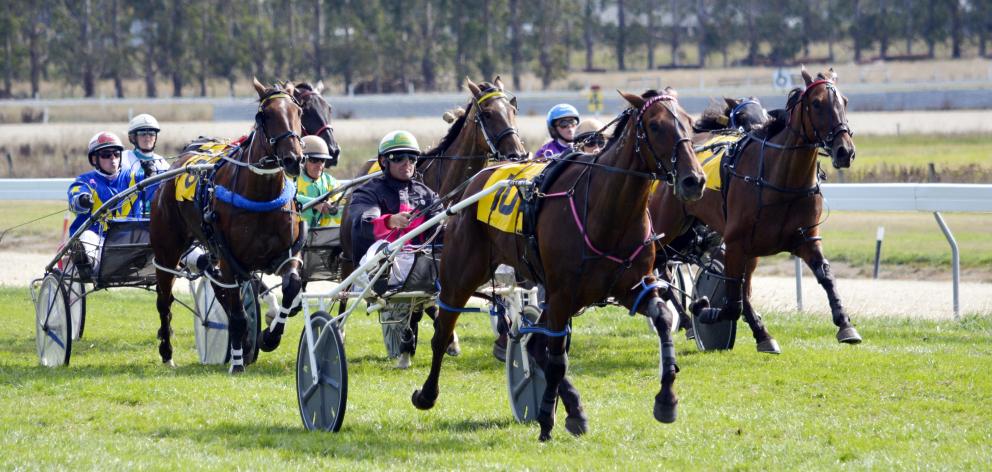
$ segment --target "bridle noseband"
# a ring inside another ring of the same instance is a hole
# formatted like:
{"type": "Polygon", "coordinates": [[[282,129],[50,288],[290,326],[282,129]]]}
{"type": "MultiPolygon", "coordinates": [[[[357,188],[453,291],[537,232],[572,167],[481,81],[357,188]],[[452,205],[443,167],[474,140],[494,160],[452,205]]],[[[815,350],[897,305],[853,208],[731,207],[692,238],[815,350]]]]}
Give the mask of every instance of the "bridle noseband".
{"type": "Polygon", "coordinates": [[[635,152],[640,156],[646,167],[650,168],[640,151],[642,141],[650,152],[655,164],[655,175],[664,171],[664,181],[674,186],[676,178],[678,157],[677,148],[682,143],[692,144],[690,138],[686,136],[684,127],[676,112],[669,106],[663,106],[673,117],[677,126],[677,136],[672,148],[670,166],[666,170],[663,165],[663,160],[659,158],[651,145],[648,134],[644,128],[642,118],[645,112],[653,105],[660,102],[677,102],[676,98],[670,95],[664,94],[649,98],[638,111],[636,117],[636,143],[635,152]]]}
{"type": "Polygon", "coordinates": [[[809,139],[805,133],[807,117],[811,114],[810,106],[805,99],[807,92],[819,85],[824,85],[827,87],[829,100],[829,108],[833,108],[835,98],[839,94],[832,80],[826,79],[821,79],[813,82],[809,85],[801,92],[796,104],[801,106],[802,115],[800,118],[800,129],[798,132],[789,125],[789,129],[795,134],[803,139],[815,147],[830,150],[838,136],[844,132],[853,137],[854,133],[850,128],[847,121],[841,121],[834,125],[825,136],[821,136],[820,132],[812,122],[812,118],[808,119],[809,123],[814,135],[814,139],[809,139]]]}
{"type": "Polygon", "coordinates": [[[518,131],[514,126],[509,126],[491,138],[482,117],[482,104],[489,100],[501,98],[506,99],[509,105],[516,108],[503,91],[490,89],[487,93],[475,100],[476,107],[475,122],[481,131],[486,142],[490,150],[490,154],[486,157],[498,161],[512,161],[526,158],[526,156],[517,156],[515,157],[502,154],[498,149],[499,143],[505,138],[512,135],[519,135],[518,131]]]}

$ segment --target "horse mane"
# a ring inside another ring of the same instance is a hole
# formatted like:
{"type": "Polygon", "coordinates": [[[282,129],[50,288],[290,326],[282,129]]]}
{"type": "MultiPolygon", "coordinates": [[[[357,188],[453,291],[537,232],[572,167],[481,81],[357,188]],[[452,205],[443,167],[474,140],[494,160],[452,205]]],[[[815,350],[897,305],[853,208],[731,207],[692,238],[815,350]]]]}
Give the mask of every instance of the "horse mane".
{"type": "Polygon", "coordinates": [[[725,129],[729,126],[727,116],[730,110],[728,105],[724,102],[719,102],[715,100],[711,100],[707,107],[702,113],[699,119],[694,122],[694,129],[697,131],[708,131],[725,129]]]}
{"type": "Polygon", "coordinates": [[[789,111],[786,109],[774,109],[767,112],[771,119],[762,125],[757,126],[752,130],[752,134],[759,139],[768,139],[785,130],[789,120],[789,111]]]}
{"type": "Polygon", "coordinates": [[[426,156],[438,156],[448,149],[460,133],[465,124],[468,115],[474,101],[467,104],[464,108],[465,112],[454,121],[449,127],[448,131],[437,146],[431,149],[424,154],[426,156]]]}

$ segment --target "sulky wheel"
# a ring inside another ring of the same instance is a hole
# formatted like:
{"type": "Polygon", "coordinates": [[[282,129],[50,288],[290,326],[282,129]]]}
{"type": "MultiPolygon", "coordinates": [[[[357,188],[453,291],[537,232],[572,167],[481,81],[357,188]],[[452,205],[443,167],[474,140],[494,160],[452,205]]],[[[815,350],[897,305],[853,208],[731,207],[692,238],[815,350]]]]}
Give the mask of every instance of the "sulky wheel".
{"type": "MultiPolygon", "coordinates": [[[[698,272],[695,282],[693,298],[698,299],[704,296],[708,297],[712,308],[722,308],[726,303],[726,281],[722,276],[724,271],[722,250],[715,254],[705,267],[698,272]]],[[[736,336],[737,320],[724,320],[711,324],[702,323],[698,321],[697,317],[693,316],[693,325],[697,347],[700,351],[717,350],[728,350],[733,348],[736,336]]]]}
{"type": "Polygon", "coordinates": [[[244,357],[246,364],[252,364],[257,360],[259,352],[258,346],[261,330],[259,291],[260,278],[254,278],[241,284],[241,299],[244,309],[246,317],[246,331],[247,335],[244,345],[244,357]]]}
{"type": "Polygon", "coordinates": [[[230,357],[228,323],[228,317],[220,302],[215,296],[211,283],[205,278],[201,278],[196,284],[194,291],[194,326],[195,343],[201,364],[221,365],[227,363],[230,357]]]}
{"type": "Polygon", "coordinates": [[[506,359],[505,363],[510,405],[515,419],[520,422],[529,422],[537,419],[540,403],[546,387],[546,382],[544,372],[532,355],[528,352],[527,347],[533,336],[532,334],[519,334],[519,327],[521,326],[520,317],[527,317],[532,323],[536,323],[540,314],[534,306],[526,306],[519,315],[511,312],[512,325],[506,348],[506,359]]]}
{"type": "Polygon", "coordinates": [[[72,324],[72,337],[73,341],[79,340],[82,336],[85,328],[86,306],[86,298],[85,287],[81,280],[78,272],[75,267],[70,265],[63,281],[68,288],[67,292],[70,317],[72,324]]]}
{"type": "Polygon", "coordinates": [[[64,278],[54,273],[49,273],[43,278],[36,301],[36,336],[37,352],[41,365],[52,367],[69,364],[72,338],[68,290],[61,282],[64,278]]]}
{"type": "Polygon", "coordinates": [[[344,348],[343,340],[337,327],[331,323],[331,317],[325,312],[321,311],[313,314],[309,321],[314,341],[314,355],[311,359],[306,330],[304,329],[299,343],[296,367],[296,381],[298,402],[302,421],[307,430],[339,431],[343,422],[347,401],[347,363],[344,348]]]}

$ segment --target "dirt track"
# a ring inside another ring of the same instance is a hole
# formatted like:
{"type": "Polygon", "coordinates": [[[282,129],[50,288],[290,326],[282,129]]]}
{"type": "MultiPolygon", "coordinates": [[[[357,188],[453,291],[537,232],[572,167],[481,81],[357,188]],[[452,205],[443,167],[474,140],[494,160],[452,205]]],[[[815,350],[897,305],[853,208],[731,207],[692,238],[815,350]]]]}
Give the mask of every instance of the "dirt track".
{"type": "MultiPolygon", "coordinates": [[[[950,280],[925,281],[852,279],[839,279],[838,285],[841,295],[850,314],[856,320],[860,316],[901,316],[932,319],[953,319],[952,302],[952,288],[950,280]]],[[[759,275],[754,284],[753,298],[757,309],[762,312],[793,311],[796,306],[795,278],[785,276],[759,275]]],[[[48,255],[0,251],[0,286],[26,287],[32,279],[40,277],[45,266],[50,260],[48,255]]],[[[992,316],[992,284],[972,283],[961,283],[961,314],[978,313],[992,316]]],[[[824,292],[807,272],[803,279],[804,308],[806,312],[828,316],[829,310],[824,292]]],[[[185,290],[186,284],[180,282],[176,288],[185,290]]]]}

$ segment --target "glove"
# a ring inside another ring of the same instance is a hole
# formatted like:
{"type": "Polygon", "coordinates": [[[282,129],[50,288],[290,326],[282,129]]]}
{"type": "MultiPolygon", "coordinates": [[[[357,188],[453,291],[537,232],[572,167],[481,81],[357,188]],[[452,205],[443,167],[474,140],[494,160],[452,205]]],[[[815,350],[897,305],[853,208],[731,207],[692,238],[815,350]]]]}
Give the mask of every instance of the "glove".
{"type": "Polygon", "coordinates": [[[92,208],[92,199],[91,195],[87,193],[82,193],[78,198],[77,203],[80,208],[88,210],[92,208]]]}

